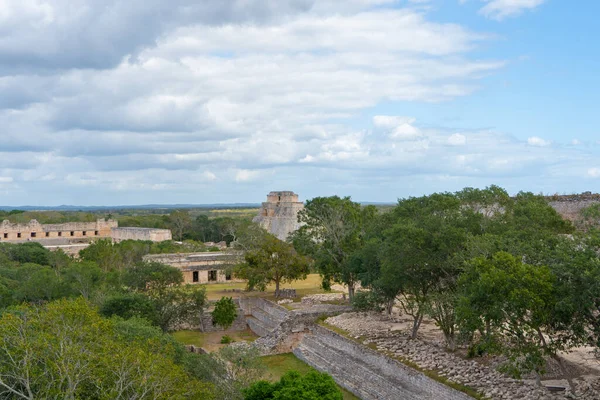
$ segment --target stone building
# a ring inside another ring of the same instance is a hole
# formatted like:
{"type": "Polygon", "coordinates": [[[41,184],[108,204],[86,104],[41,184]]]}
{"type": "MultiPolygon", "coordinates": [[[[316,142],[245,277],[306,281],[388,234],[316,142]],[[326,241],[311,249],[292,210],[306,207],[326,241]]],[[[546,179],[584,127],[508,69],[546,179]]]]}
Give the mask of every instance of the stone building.
{"type": "Polygon", "coordinates": [[[238,254],[230,252],[204,252],[202,253],[160,254],[152,254],[144,256],[144,261],[157,262],[175,267],[181,270],[183,274],[185,283],[194,284],[198,284],[224,282],[235,282],[239,281],[232,275],[231,270],[236,264],[239,258],[238,254]]]}
{"type": "Polygon", "coordinates": [[[257,223],[281,240],[286,240],[289,235],[301,226],[297,221],[297,214],[304,208],[304,204],[298,200],[298,195],[291,191],[272,191],[267,196],[267,201],[263,202],[258,215],[252,221],[257,223]]]}
{"type": "Polygon", "coordinates": [[[166,229],[145,228],[139,227],[118,227],[112,229],[111,234],[113,241],[117,243],[124,240],[140,240],[158,242],[172,240],[172,234],[170,230],[166,229]]]}
{"type": "Polygon", "coordinates": [[[45,246],[50,247],[68,246],[78,244],[87,244],[96,239],[112,239],[116,242],[129,239],[157,241],[172,240],[171,231],[166,229],[142,228],[118,228],[118,221],[99,219],[94,222],[71,222],[60,224],[41,224],[36,220],[32,220],[25,224],[18,224],[5,220],[0,223],[0,242],[21,243],[19,242],[33,241],[38,242],[45,246]]]}
{"type": "Polygon", "coordinates": [[[5,219],[0,225],[0,242],[4,241],[9,242],[33,241],[53,243],[58,244],[62,243],[83,242],[96,238],[110,238],[113,229],[118,226],[118,221],[99,219],[94,222],[72,222],[60,224],[41,224],[36,220],[32,220],[25,224],[14,224],[5,219]]]}

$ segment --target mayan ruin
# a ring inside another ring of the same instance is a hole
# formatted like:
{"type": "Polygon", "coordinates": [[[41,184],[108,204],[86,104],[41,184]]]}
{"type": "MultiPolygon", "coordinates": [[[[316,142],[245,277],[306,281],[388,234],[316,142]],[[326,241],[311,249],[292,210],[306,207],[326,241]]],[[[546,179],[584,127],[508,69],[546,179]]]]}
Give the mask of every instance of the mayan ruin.
{"type": "Polygon", "coordinates": [[[267,196],[267,201],[262,203],[259,213],[252,221],[257,223],[265,229],[280,239],[285,241],[291,232],[297,230],[300,226],[297,220],[297,214],[304,208],[304,204],[298,200],[298,195],[291,191],[272,191],[267,196]]]}

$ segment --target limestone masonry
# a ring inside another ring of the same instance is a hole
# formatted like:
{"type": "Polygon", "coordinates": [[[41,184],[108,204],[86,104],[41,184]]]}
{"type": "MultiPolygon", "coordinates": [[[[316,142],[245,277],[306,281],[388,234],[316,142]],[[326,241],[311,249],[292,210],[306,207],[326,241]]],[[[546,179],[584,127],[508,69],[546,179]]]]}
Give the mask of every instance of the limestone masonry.
{"type": "Polygon", "coordinates": [[[41,224],[34,219],[25,224],[16,224],[4,219],[0,225],[0,242],[7,242],[16,243],[30,241],[38,242],[49,247],[55,247],[89,243],[94,239],[109,238],[116,242],[129,239],[136,240],[148,240],[157,242],[172,239],[171,231],[166,229],[142,228],[118,228],[118,221],[99,219],[94,222],[72,222],[60,224],[41,224]]]}
{"type": "Polygon", "coordinates": [[[143,228],[139,227],[124,227],[120,228],[112,228],[112,237],[113,241],[118,242],[125,240],[141,240],[157,242],[172,240],[172,234],[170,230],[166,229],[143,228]]]}
{"type": "Polygon", "coordinates": [[[226,252],[204,252],[202,253],[162,254],[153,254],[144,256],[144,261],[149,261],[163,263],[177,268],[181,270],[183,274],[185,283],[198,284],[237,281],[230,271],[235,266],[237,259],[237,254],[226,252]]]}
{"type": "Polygon", "coordinates": [[[268,194],[266,202],[263,202],[258,216],[253,219],[253,222],[257,223],[281,240],[286,240],[289,234],[301,227],[297,220],[297,214],[304,208],[304,204],[298,200],[298,195],[291,191],[273,191],[268,194]]]}
{"type": "Polygon", "coordinates": [[[573,195],[560,195],[550,196],[546,198],[551,206],[564,218],[573,221],[578,219],[582,210],[593,205],[600,203],[600,194],[596,194],[589,192],[585,192],[585,193],[573,195]]]}

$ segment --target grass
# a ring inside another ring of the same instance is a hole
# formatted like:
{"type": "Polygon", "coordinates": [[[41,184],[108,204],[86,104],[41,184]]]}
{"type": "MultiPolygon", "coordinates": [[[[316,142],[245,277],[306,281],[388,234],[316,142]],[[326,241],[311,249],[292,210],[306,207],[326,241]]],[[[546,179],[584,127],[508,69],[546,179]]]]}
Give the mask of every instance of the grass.
{"type": "Polygon", "coordinates": [[[366,338],[362,336],[357,339],[349,334],[349,332],[345,330],[329,324],[324,321],[324,319],[321,319],[316,322],[322,326],[339,334],[351,340],[361,344],[400,362],[405,365],[410,367],[422,373],[430,378],[454,389],[464,393],[478,400],[483,400],[486,398],[476,390],[468,386],[453,382],[440,375],[435,371],[422,368],[414,362],[386,351],[380,351],[375,343],[364,344],[366,338]]]}
{"type": "Polygon", "coordinates": [[[174,332],[171,335],[179,342],[186,345],[194,345],[198,347],[202,347],[210,352],[215,351],[226,345],[220,343],[222,337],[226,335],[231,337],[235,341],[245,341],[250,342],[254,341],[257,337],[251,330],[247,329],[243,331],[234,331],[230,330],[226,331],[208,332],[202,332],[190,330],[185,330],[174,332]]]}
{"type": "MultiPolygon", "coordinates": [[[[261,357],[268,369],[266,379],[272,381],[277,381],[287,372],[293,370],[297,371],[302,374],[304,374],[315,369],[313,368],[299,359],[292,353],[283,354],[261,357]]],[[[345,400],[359,400],[359,398],[343,388],[339,387],[343,394],[345,400]]]]}
{"type": "MultiPolygon", "coordinates": [[[[321,286],[322,279],[319,274],[309,274],[305,280],[297,281],[279,286],[283,289],[288,288],[296,289],[297,296],[293,301],[299,302],[301,297],[312,294],[327,293],[321,286]]],[[[242,296],[242,292],[231,292],[232,289],[244,290],[246,287],[246,282],[234,282],[230,283],[221,283],[205,285],[208,300],[219,300],[222,296],[237,297],[242,296]]],[[[267,287],[265,292],[253,291],[255,292],[243,292],[244,296],[256,296],[265,298],[274,301],[276,300],[274,296],[275,285],[272,284],[267,287]]]]}

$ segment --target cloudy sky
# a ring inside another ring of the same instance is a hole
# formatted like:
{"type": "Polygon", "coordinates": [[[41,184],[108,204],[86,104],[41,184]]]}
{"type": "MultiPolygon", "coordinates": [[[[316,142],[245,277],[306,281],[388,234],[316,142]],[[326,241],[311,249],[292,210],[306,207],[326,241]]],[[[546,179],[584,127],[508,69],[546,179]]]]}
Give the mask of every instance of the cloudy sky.
{"type": "Polygon", "coordinates": [[[270,190],[295,190],[304,199],[330,194],[349,195],[360,201],[394,201],[400,197],[497,183],[512,192],[523,190],[548,193],[598,191],[600,182],[600,99],[599,2],[588,0],[575,3],[557,0],[0,0],[0,205],[98,205],[172,203],[260,202],[270,190]]]}

